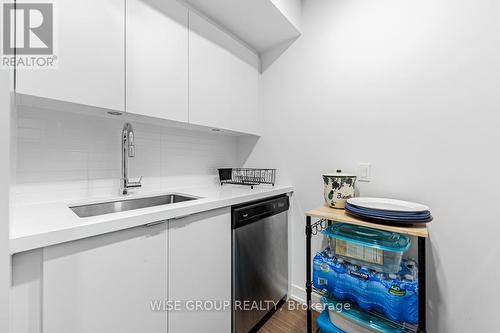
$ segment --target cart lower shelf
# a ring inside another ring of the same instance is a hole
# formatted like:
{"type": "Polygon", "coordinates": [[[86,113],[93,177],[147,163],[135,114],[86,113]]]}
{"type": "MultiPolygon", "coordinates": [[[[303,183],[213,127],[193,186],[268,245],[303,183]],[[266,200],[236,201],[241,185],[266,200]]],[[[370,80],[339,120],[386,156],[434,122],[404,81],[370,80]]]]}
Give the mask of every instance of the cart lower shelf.
{"type": "MultiPolygon", "coordinates": [[[[409,323],[392,321],[383,315],[375,311],[364,311],[372,321],[379,322],[384,324],[384,326],[390,327],[395,330],[407,333],[413,333],[418,332],[418,326],[409,323]]],[[[337,302],[345,304],[350,304],[351,307],[354,306],[352,302],[336,300],[332,295],[325,291],[323,291],[313,287],[311,293],[321,298],[326,298],[331,300],[335,300],[337,302]]]]}

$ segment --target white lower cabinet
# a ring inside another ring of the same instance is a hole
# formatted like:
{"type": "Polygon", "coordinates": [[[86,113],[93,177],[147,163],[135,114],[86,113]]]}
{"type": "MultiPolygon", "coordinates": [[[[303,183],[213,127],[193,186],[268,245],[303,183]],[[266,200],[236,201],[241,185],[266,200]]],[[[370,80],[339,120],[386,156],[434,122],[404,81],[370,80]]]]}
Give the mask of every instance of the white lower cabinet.
{"type": "Polygon", "coordinates": [[[12,256],[12,276],[10,292],[10,333],[42,333],[42,265],[43,249],[34,250],[16,254],[12,256]]]}
{"type": "Polygon", "coordinates": [[[166,223],[149,227],[143,226],[48,247],[43,250],[43,332],[58,333],[135,333],[139,332],[158,333],[165,333],[167,325],[167,313],[163,311],[151,311],[151,301],[167,299],[167,231],[166,223]]]}
{"type": "Polygon", "coordinates": [[[230,208],[209,211],[184,218],[169,224],[169,301],[180,301],[186,305],[182,311],[169,311],[168,333],[229,333],[231,329],[231,311],[230,306],[224,311],[215,310],[205,311],[218,302],[230,302],[231,298],[231,219],[230,208]],[[196,301],[206,301],[196,310],[196,301]]]}
{"type": "Polygon", "coordinates": [[[229,333],[231,329],[231,211],[228,207],[200,213],[162,223],[123,230],[17,254],[12,257],[11,314],[11,333],[135,333],[139,332],[156,333],[229,333]],[[183,305],[179,311],[165,311],[164,304],[167,308],[175,301],[180,301],[183,305]],[[218,308],[225,303],[225,311],[201,311],[200,306],[207,310],[212,306],[218,308]],[[200,305],[199,301],[209,301],[200,305]]]}

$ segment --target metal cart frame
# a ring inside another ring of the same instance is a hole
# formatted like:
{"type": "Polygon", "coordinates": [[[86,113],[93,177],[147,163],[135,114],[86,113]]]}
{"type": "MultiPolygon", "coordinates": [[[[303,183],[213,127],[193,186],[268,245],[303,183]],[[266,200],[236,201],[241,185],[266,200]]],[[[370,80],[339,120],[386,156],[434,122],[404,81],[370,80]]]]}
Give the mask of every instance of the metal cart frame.
{"type": "MultiPolygon", "coordinates": [[[[312,315],[313,310],[311,306],[313,289],[312,280],[312,260],[311,245],[312,237],[334,222],[338,222],[354,224],[360,224],[378,229],[389,229],[394,232],[394,227],[389,227],[385,228],[383,225],[371,223],[346,216],[345,212],[330,208],[323,207],[316,210],[310,211],[306,213],[306,225],[305,229],[306,239],[306,286],[305,284],[307,307],[307,333],[312,333],[313,322],[312,315]],[[312,222],[313,216],[320,219],[312,224],[312,222]]],[[[426,333],[426,246],[427,228],[425,226],[417,228],[420,231],[425,230],[417,234],[411,232],[412,227],[405,228],[405,226],[399,229],[406,230],[406,234],[417,237],[418,264],[419,308],[419,319],[417,332],[422,333],[426,333]]]]}

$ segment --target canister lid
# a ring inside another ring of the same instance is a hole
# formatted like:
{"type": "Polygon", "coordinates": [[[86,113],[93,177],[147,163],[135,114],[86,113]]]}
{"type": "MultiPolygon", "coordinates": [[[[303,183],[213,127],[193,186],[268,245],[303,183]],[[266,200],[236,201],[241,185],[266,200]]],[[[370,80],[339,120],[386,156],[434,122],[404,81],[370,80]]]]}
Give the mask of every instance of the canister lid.
{"type": "Polygon", "coordinates": [[[329,173],[323,174],[323,176],[330,177],[356,177],[356,175],[347,173],[343,173],[341,169],[337,169],[335,173],[329,173]]]}
{"type": "Polygon", "coordinates": [[[336,223],[321,232],[330,237],[354,243],[365,246],[376,248],[387,251],[398,252],[402,253],[408,250],[411,244],[409,237],[402,234],[362,226],[343,223],[336,223]]]}

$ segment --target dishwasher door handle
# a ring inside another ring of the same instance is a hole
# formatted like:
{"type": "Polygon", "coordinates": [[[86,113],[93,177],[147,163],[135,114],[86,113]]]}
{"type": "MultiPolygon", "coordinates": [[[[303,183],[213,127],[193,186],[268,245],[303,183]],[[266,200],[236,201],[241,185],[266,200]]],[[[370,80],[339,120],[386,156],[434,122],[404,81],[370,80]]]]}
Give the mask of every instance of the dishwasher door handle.
{"type": "Polygon", "coordinates": [[[149,227],[150,227],[161,224],[165,223],[169,220],[161,220],[157,221],[148,223],[144,226],[149,227]]]}

